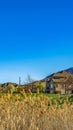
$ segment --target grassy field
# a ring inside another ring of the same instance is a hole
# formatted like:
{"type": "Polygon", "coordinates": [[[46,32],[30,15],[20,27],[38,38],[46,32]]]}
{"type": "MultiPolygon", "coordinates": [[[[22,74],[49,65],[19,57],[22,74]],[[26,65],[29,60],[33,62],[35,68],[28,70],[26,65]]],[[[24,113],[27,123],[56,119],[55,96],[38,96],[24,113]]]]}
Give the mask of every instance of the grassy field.
{"type": "Polygon", "coordinates": [[[21,91],[18,95],[18,93],[13,94],[11,93],[4,94],[0,94],[0,130],[73,130],[73,95],[67,95],[43,94],[34,94],[30,93],[25,94],[25,93],[21,91]]]}

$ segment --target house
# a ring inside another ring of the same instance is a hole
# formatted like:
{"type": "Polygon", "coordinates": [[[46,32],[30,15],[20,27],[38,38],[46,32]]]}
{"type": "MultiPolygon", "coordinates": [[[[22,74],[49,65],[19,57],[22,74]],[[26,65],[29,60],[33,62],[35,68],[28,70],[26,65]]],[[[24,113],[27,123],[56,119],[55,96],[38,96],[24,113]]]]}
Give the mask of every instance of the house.
{"type": "Polygon", "coordinates": [[[51,76],[49,76],[46,80],[46,88],[45,92],[52,93],[57,93],[64,94],[73,93],[73,75],[67,72],[63,71],[56,73],[51,76]]]}

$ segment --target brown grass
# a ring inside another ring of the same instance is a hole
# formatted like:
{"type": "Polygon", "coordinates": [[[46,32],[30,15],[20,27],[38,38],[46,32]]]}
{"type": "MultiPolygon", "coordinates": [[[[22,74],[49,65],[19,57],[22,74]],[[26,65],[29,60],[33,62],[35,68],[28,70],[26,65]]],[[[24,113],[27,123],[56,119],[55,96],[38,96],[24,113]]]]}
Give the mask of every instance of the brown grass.
{"type": "Polygon", "coordinates": [[[60,106],[59,107],[55,101],[55,106],[51,105],[51,102],[49,98],[45,96],[40,95],[39,97],[31,96],[26,96],[26,94],[21,92],[22,97],[23,95],[23,100],[20,101],[20,97],[18,95],[15,97],[12,96],[12,92],[11,94],[5,94],[0,97],[0,130],[73,130],[73,105],[69,106],[71,105],[67,102],[69,101],[65,101],[61,109],[60,106]],[[48,104],[49,102],[51,106],[48,106],[48,104]]]}

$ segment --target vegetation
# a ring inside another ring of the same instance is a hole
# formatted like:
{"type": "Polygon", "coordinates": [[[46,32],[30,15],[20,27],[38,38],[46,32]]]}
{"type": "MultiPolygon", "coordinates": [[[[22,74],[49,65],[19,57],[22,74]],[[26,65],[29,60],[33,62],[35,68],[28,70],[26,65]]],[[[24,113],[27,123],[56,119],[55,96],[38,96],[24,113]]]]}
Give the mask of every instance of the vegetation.
{"type": "Polygon", "coordinates": [[[36,86],[37,88],[38,90],[39,88],[39,92],[44,92],[45,86],[46,86],[45,83],[41,82],[38,82],[40,83],[36,86]]]}
{"type": "Polygon", "coordinates": [[[30,90],[30,92],[26,94],[25,92],[21,90],[18,94],[10,92],[2,94],[0,94],[0,129],[3,130],[73,130],[73,95],[67,95],[69,96],[64,95],[60,96],[61,95],[43,94],[37,94],[33,93],[33,95],[30,90]]]}

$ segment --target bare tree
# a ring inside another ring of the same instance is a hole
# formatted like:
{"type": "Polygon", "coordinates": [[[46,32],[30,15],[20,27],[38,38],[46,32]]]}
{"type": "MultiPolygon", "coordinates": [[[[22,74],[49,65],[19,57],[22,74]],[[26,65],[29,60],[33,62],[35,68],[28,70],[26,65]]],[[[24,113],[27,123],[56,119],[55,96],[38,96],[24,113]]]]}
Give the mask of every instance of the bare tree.
{"type": "Polygon", "coordinates": [[[26,83],[28,84],[33,82],[34,81],[29,74],[28,76],[27,74],[26,83]]]}

